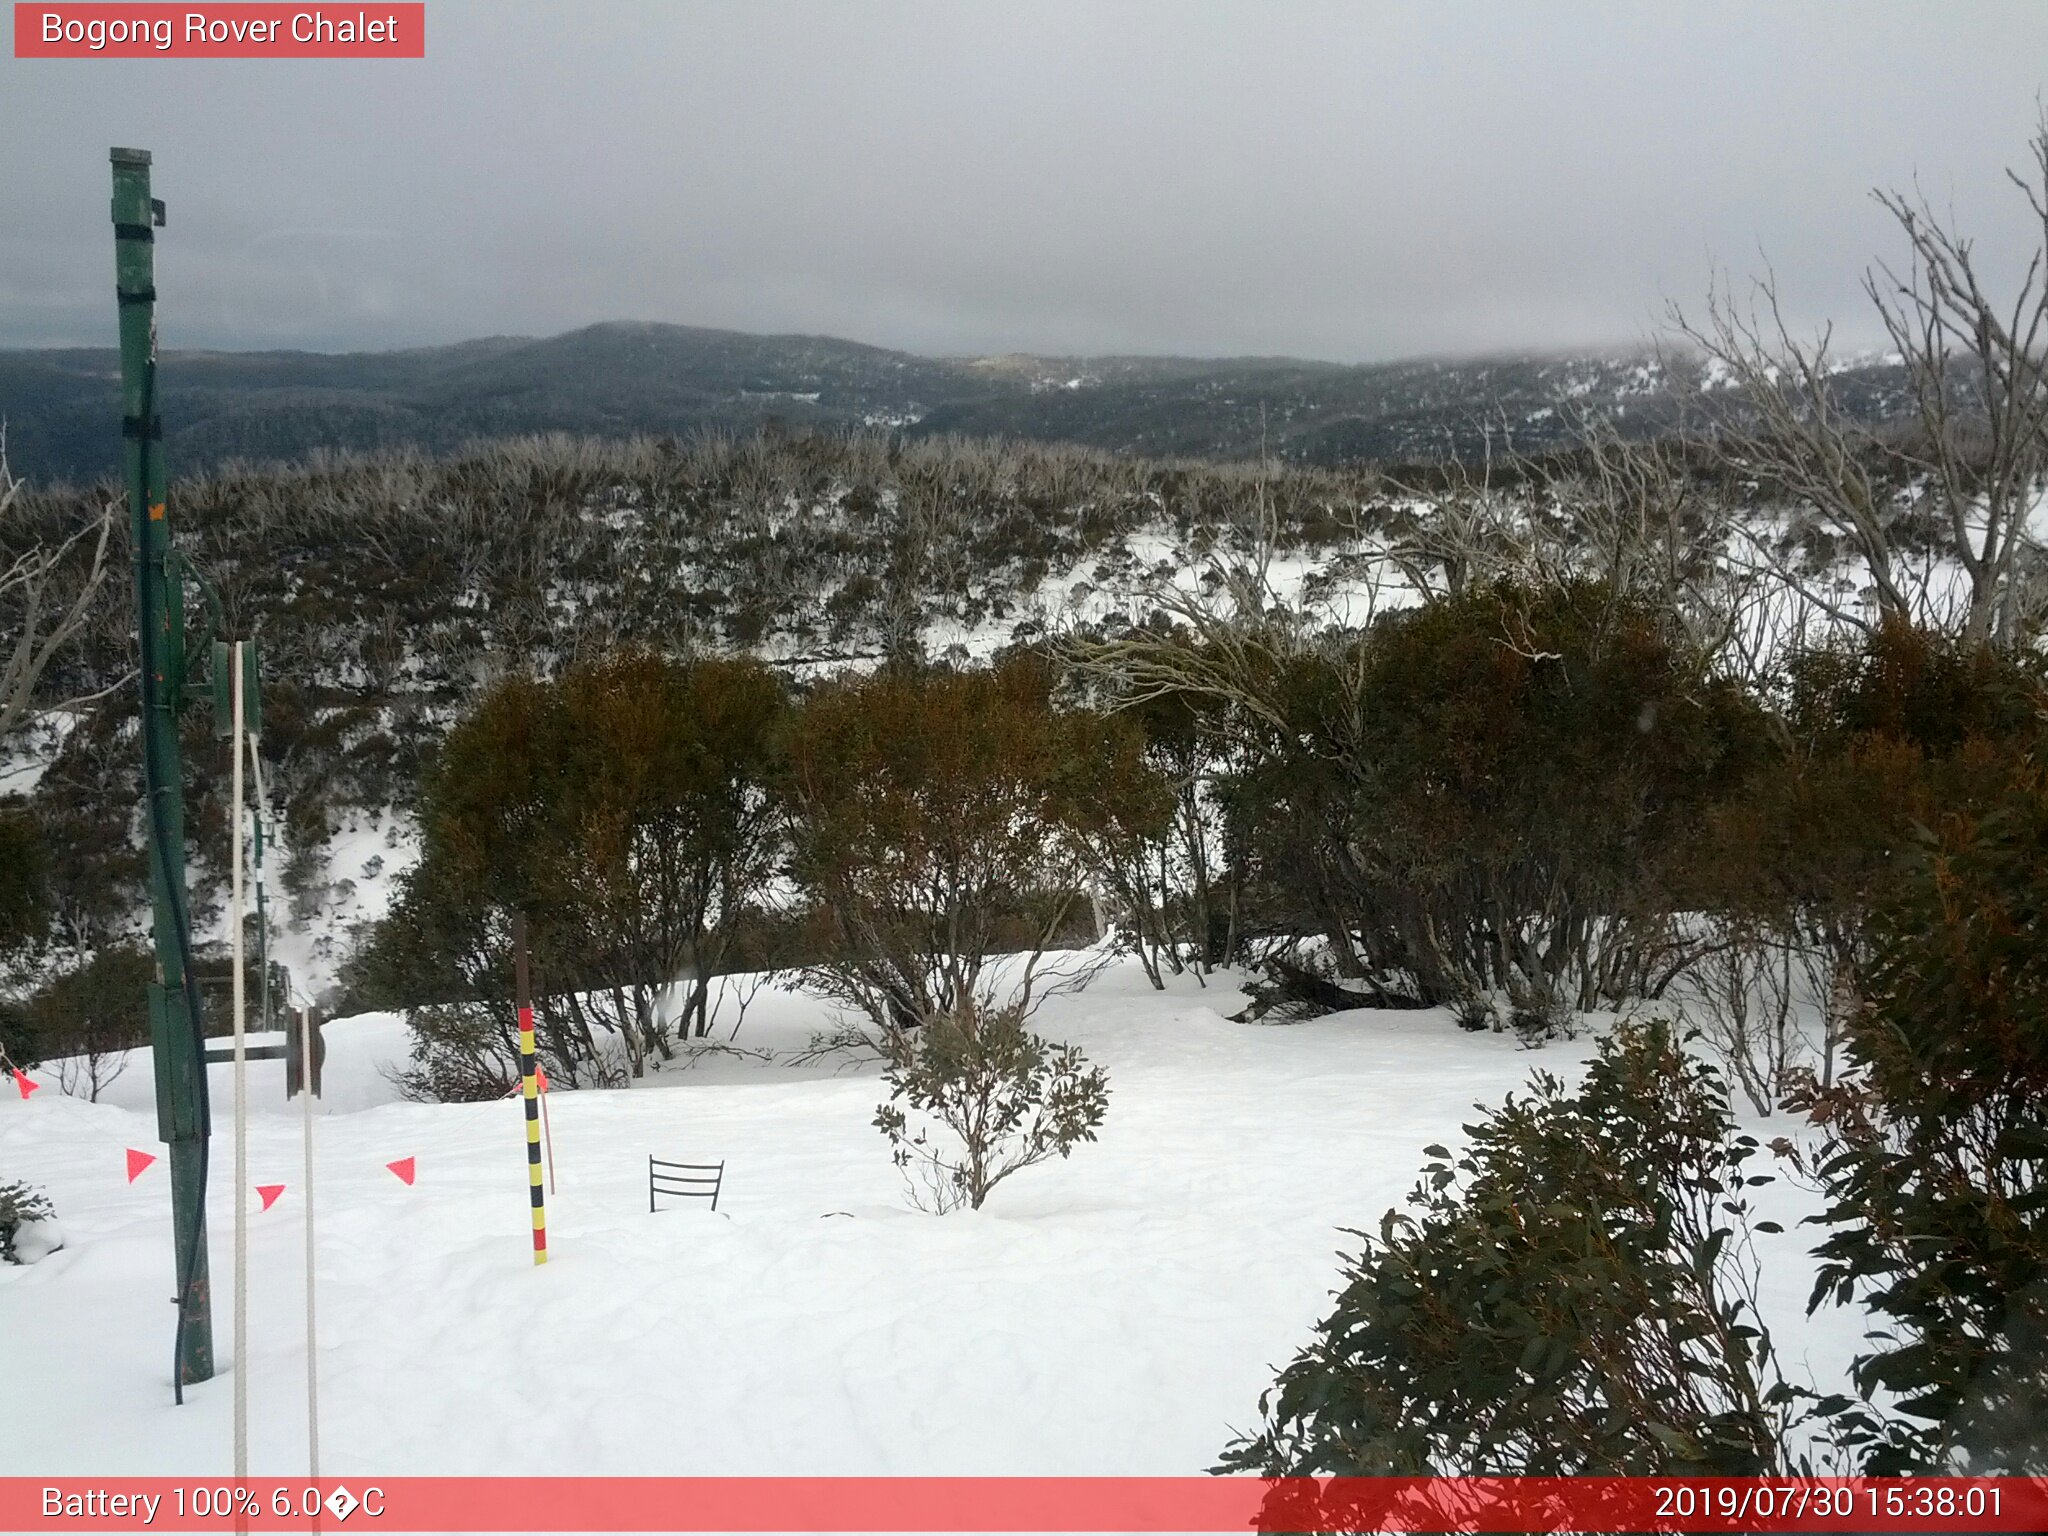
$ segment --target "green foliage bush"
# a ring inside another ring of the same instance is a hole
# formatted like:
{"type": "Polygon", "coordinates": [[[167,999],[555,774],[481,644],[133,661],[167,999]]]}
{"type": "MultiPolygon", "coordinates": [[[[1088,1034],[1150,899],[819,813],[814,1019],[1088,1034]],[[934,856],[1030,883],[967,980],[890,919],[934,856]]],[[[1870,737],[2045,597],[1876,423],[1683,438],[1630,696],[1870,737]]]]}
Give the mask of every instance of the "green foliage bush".
{"type": "Polygon", "coordinates": [[[1893,879],[1915,828],[1948,811],[1982,808],[2001,791],[2011,767],[2031,746],[2047,696],[2034,665],[1922,629],[1889,622],[1859,641],[1807,647],[1786,658],[1773,700],[1781,733],[1768,773],[1756,775],[1740,796],[1717,807],[1700,897],[1719,908],[1773,913],[1800,912],[1853,929],[1893,879]]]}
{"type": "Polygon", "coordinates": [[[1405,1212],[1390,1211],[1348,1264],[1335,1306],[1261,1403],[1265,1427],[1228,1448],[1223,1469],[1269,1475],[1627,1475],[1676,1472],[1756,1474],[1790,1471],[1785,1441],[1794,1399],[1776,1377],[1770,1340],[1755,1312],[1746,1189],[1769,1180],[1747,1170],[1757,1144],[1735,1133],[1719,1074],[1690,1056],[1665,1022],[1627,1023],[1603,1043],[1576,1092],[1548,1074],[1472,1127],[1462,1156],[1436,1146],[1405,1212]]]}
{"type": "Polygon", "coordinates": [[[1237,890],[1224,861],[1224,838],[1214,788],[1228,743],[1221,712],[1209,699],[1185,690],[1167,690],[1129,702],[1114,717],[1120,727],[1094,756],[1110,785],[1099,803],[1123,808],[1119,814],[1104,817],[1083,835],[1093,875],[1127,929],[1123,936],[1155,987],[1164,987],[1162,970],[1207,972],[1230,961],[1237,938],[1233,927],[1237,890]]]}
{"type": "Polygon", "coordinates": [[[2030,761],[1990,810],[1944,816],[1908,860],[1909,870],[1873,914],[1863,1004],[1850,1020],[1847,1044],[1853,1071],[1831,1089],[1812,1088],[1804,1103],[1831,1132],[1814,1168],[1829,1197],[1814,1306],[1831,1301],[1866,1305],[1882,1323],[1853,1373],[1860,1393],[1882,1407],[1845,1409],[1842,1430],[1877,1475],[1952,1471],[2040,1475],[2048,1470],[2048,943],[2048,775],[2030,761]]]}
{"type": "Polygon", "coordinates": [[[420,1091],[493,1080],[510,1034],[511,918],[524,913],[535,965],[537,1022],[545,1051],[565,1085],[604,1079],[613,1071],[602,1041],[613,1038],[636,1076],[651,1052],[671,1050],[668,1026],[655,1012],[659,994],[687,979],[682,1027],[707,1033],[709,981],[725,967],[736,933],[774,874],[780,849],[776,789],[785,700],[779,680],[752,660],[682,660],[626,650],[572,668],[552,682],[514,676],[499,685],[451,732],[422,792],[423,853],[384,925],[351,970],[354,985],[416,1004],[435,1001],[451,1012],[418,1020],[411,1084],[420,1091]],[[498,1019],[456,1017],[495,1006],[498,1019]]]}
{"type": "Polygon", "coordinates": [[[1774,703],[1778,738],[1766,769],[1712,809],[1691,860],[1682,898],[1690,909],[1714,914],[1722,929],[1799,956],[1817,991],[1823,1015],[1818,1064],[1823,1083],[1834,1083],[1842,1035],[1850,1026],[1876,946],[1865,930],[1873,909],[1896,896],[1914,868],[1915,829],[1991,807],[2038,736],[2045,695],[2037,661],[1970,646],[1940,634],[1890,621],[1858,640],[1809,647],[1786,658],[1774,703]]]}
{"type": "Polygon", "coordinates": [[[0,1000],[0,1075],[11,1069],[27,1070],[37,1065],[44,1058],[25,1001],[0,1000]]]}
{"type": "Polygon", "coordinates": [[[13,809],[0,810],[0,958],[14,957],[43,938],[50,922],[46,847],[35,820],[24,811],[13,809]]]}
{"type": "Polygon", "coordinates": [[[52,1219],[55,1213],[52,1203],[41,1190],[20,1181],[0,1181],[0,1262],[21,1263],[16,1247],[16,1239],[21,1226],[31,1222],[52,1219]]]}
{"type": "Polygon", "coordinates": [[[893,1038],[884,1078],[890,1089],[889,1101],[878,1107],[875,1124],[888,1138],[896,1165],[904,1171],[915,1201],[941,1212],[963,1205],[980,1210],[992,1189],[1012,1174],[1056,1156],[1065,1160],[1079,1142],[1093,1141],[1107,1111],[1107,1075],[1070,1044],[1055,1045],[1027,1030],[1024,1009],[1013,1006],[984,1011],[968,1003],[931,1019],[913,1035],[893,1038]]]}

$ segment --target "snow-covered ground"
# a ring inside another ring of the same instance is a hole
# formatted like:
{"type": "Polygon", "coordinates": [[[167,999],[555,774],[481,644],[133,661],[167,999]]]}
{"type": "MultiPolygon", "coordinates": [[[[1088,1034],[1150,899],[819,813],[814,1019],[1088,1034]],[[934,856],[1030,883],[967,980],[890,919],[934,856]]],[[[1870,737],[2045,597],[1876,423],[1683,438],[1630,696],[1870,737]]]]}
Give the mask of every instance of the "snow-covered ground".
{"type": "MultiPolygon", "coordinates": [[[[1326,1307],[1348,1227],[1369,1227],[1412,1187],[1425,1143],[1457,1140],[1476,1103],[1496,1103],[1538,1066],[1572,1077],[1586,1042],[1522,1051],[1511,1036],[1461,1033],[1442,1013],[1353,1012],[1284,1028],[1231,1023],[1239,993],[1183,977],[1159,995],[1127,964],[1042,1010],[1041,1031],[1078,1042],[1111,1073],[1111,1107],[1100,1143],[1009,1181],[982,1212],[934,1216],[912,1210],[871,1119],[881,1095],[872,1068],[713,1058],[669,1067],[634,1090],[550,1095],[560,1192],[549,1201],[550,1264],[532,1266],[520,1105],[396,1103],[378,1068],[404,1054],[399,1020],[369,1015],[329,1025],[328,1096],[316,1125],[322,1471],[353,1474],[1177,1474],[1206,1469],[1326,1307]],[[689,1202],[648,1214],[648,1155],[728,1164],[719,1214],[689,1202]],[[384,1165],[417,1158],[410,1188],[384,1165]]],[[[0,1270],[0,1475],[227,1472],[231,1413],[232,1114],[227,1068],[216,1068],[210,1234],[220,1375],[171,1405],[171,1212],[163,1162],[127,1183],[123,1149],[158,1150],[144,1058],[95,1105],[56,1092],[0,1096],[0,1169],[48,1188],[68,1243],[38,1265],[0,1270]]],[[[303,1198],[297,1106],[285,1108],[278,1062],[251,1066],[250,1183],[288,1186],[271,1212],[250,1215],[249,1385],[256,1474],[304,1469],[303,1198]]],[[[1861,1325],[1846,1315],[1803,1321],[1807,1236],[1759,1238],[1772,1278],[1767,1304],[1792,1365],[1836,1381],[1861,1325]]],[[[826,1020],[810,998],[770,989],[748,1014],[739,1045],[786,1050],[826,1020]]],[[[1769,1214],[1797,1219],[1802,1197],[1776,1185],[1769,1214]]]]}

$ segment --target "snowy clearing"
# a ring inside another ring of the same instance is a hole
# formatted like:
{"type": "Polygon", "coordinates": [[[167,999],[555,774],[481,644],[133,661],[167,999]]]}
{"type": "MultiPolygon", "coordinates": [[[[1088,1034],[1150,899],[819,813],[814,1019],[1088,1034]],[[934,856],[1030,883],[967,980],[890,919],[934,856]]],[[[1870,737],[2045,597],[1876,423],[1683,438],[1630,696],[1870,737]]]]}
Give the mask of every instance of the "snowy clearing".
{"type": "MultiPolygon", "coordinates": [[[[388,1014],[329,1025],[328,1098],[317,1126],[322,1468],[329,1474],[1177,1474],[1207,1469],[1327,1305],[1347,1227],[1370,1227],[1412,1187],[1427,1142],[1458,1142],[1475,1102],[1496,1103],[1537,1068],[1575,1077],[1587,1042],[1522,1051],[1511,1035],[1461,1033],[1443,1012],[1354,1012],[1284,1027],[1230,1023],[1241,994],[1181,977],[1160,995],[1127,963],[1039,1014],[1040,1032],[1077,1042],[1110,1071],[1112,1103],[1100,1143],[1003,1185],[984,1212],[934,1216],[912,1210],[871,1119],[881,1095],[872,1066],[788,1068],[723,1056],[663,1071],[635,1090],[550,1095],[561,1192],[549,1202],[550,1263],[531,1264],[521,1106],[394,1103],[378,1064],[403,1056],[403,1028],[388,1014]],[[728,1161],[720,1214],[690,1202],[647,1213],[646,1158],[728,1161]],[[419,1159],[412,1188],[384,1169],[406,1155],[419,1159]]],[[[210,1243],[220,1374],[173,1407],[170,1200],[162,1161],[125,1183],[124,1148],[158,1152],[147,1059],[139,1059],[97,1106],[48,1090],[0,1100],[0,1166],[50,1191],[68,1246],[37,1265],[1,1268],[0,1475],[212,1474],[230,1466],[234,1142],[228,1068],[215,1067],[210,1243]]],[[[252,1472],[286,1475],[304,1467],[303,1214],[297,1106],[285,1109],[278,1062],[251,1065],[251,1182],[288,1185],[274,1210],[250,1216],[252,1472]]],[[[1861,1323],[1843,1314],[1803,1321],[1807,1236],[1761,1237],[1781,1351],[1837,1381],[1861,1323]]],[[[789,1049],[826,1021],[810,999],[769,991],[748,1017],[741,1045],[789,1049]]],[[[1806,1198],[1780,1184],[1760,1193],[1788,1227],[1806,1198]]]]}

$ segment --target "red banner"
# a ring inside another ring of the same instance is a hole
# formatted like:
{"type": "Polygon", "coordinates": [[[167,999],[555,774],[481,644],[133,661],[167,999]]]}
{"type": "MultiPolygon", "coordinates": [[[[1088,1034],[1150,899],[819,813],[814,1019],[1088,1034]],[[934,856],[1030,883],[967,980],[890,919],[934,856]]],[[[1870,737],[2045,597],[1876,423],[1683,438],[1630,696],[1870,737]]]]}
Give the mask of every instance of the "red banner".
{"type": "Polygon", "coordinates": [[[381,3],[323,4],[220,3],[195,5],[94,3],[14,4],[14,55],[18,58],[423,58],[425,54],[425,3],[381,3]]]}
{"type": "Polygon", "coordinates": [[[486,1478],[352,1477],[317,1480],[154,1478],[0,1478],[0,1530],[76,1529],[153,1531],[602,1532],[1440,1532],[2022,1532],[2048,1529],[2048,1479],[1483,1478],[1283,1479],[1187,1477],[1139,1478],[486,1478]]]}

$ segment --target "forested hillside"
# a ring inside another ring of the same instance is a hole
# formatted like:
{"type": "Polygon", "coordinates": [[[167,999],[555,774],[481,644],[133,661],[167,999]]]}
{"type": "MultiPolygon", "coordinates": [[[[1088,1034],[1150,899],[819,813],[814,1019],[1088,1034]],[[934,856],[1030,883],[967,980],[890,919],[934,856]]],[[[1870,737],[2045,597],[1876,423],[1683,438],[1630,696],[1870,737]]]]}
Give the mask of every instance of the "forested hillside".
{"type": "MultiPolygon", "coordinates": [[[[1256,525],[1262,492],[1283,518],[1285,542],[1329,552],[1383,496],[1367,472],[1279,471],[960,440],[776,433],[607,441],[558,437],[499,441],[444,459],[403,451],[181,478],[172,492],[179,539],[216,594],[228,626],[257,634],[265,657],[266,746],[295,859],[285,873],[304,917],[322,908],[328,839],[351,815],[409,808],[423,763],[445,729],[491,680],[637,644],[683,653],[758,652],[798,679],[893,658],[966,658],[1110,613],[1129,615],[1160,562],[1177,569],[1256,525]]],[[[55,753],[33,796],[48,837],[69,851],[53,873],[60,925],[88,949],[128,923],[140,906],[141,856],[124,831],[134,805],[131,598],[118,578],[101,587],[89,625],[41,681],[46,700],[93,695],[94,703],[43,729],[41,753],[55,753]]],[[[53,544],[97,516],[97,492],[27,489],[9,529],[24,545],[53,544]]],[[[214,827],[215,752],[196,719],[187,753],[203,829],[214,827]]]]}
{"type": "MultiPolygon", "coordinates": [[[[546,339],[494,338],[445,347],[377,354],[165,352],[161,370],[168,462],[184,473],[242,460],[291,460],[318,449],[451,451],[471,440],[556,431],[605,436],[678,433],[701,427],[896,428],[913,437],[953,433],[1075,443],[1126,453],[1242,458],[1262,454],[1319,465],[1475,454],[1507,434],[1531,450],[1555,446],[1569,437],[1568,407],[1609,415],[1632,432],[1669,428],[1694,365],[1640,354],[1340,365],[1281,358],[1226,359],[1010,357],[938,360],[822,337],[768,337],[668,325],[610,323],[546,339]]],[[[35,480],[93,479],[117,467],[117,359],[111,350],[0,352],[0,418],[8,421],[14,470],[35,480]]],[[[1867,358],[1838,366],[1842,407],[1871,420],[1898,413],[1905,381],[1897,365],[1867,358]]]]}
{"type": "MultiPolygon", "coordinates": [[[[1875,612],[1865,553],[1843,542],[1824,520],[1787,512],[1784,486],[1676,448],[1640,448],[1602,428],[1569,453],[1501,462],[1483,474],[1453,465],[1344,469],[1138,457],[989,440],[773,430],[620,440],[559,436],[501,440],[441,458],[404,449],[181,477],[171,493],[179,539],[214,596],[191,599],[195,640],[216,600],[228,629],[256,634],[264,650],[265,748],[285,836],[284,891],[324,974],[348,944],[356,883],[402,864],[420,780],[446,732],[497,679],[542,676],[634,646],[682,656],[754,654],[798,688],[847,669],[976,663],[1006,649],[1138,633],[1199,633],[1197,604],[1292,613],[1291,624],[1343,633],[1412,603],[1515,572],[1657,579],[1656,597],[1726,652],[1720,664],[1753,674],[1827,612],[1875,612]]],[[[94,598],[88,624],[40,681],[43,700],[89,699],[16,743],[39,774],[30,803],[46,844],[67,850],[48,875],[57,935],[87,952],[132,929],[143,909],[141,848],[129,832],[136,802],[130,597],[118,574],[94,598]]],[[[101,492],[26,487],[9,521],[23,547],[52,547],[94,522],[101,492]]],[[[217,752],[196,716],[188,740],[202,885],[223,865],[217,752]]],[[[1906,582],[1941,560],[1937,525],[1910,514],[1889,535],[1906,582]]],[[[83,575],[86,544],[76,544],[66,580],[83,575]]]]}
{"type": "MultiPolygon", "coordinates": [[[[1680,382],[1644,360],[1403,371],[1169,364],[928,363],[827,342],[774,343],[624,327],[399,358],[318,360],[313,395],[276,359],[258,412],[191,413],[193,436],[372,413],[388,446],[183,470],[167,497],[185,574],[187,641],[252,634],[262,648],[261,762],[283,888],[256,933],[329,1008],[403,1014],[405,1055],[377,1067],[395,1095],[499,1108],[537,1063],[561,1090],[624,1087],[728,1053],[764,988],[802,994],[815,1028],[777,1067],[870,1060],[886,1097],[869,1118],[918,1206],[979,1209],[1011,1175],[1084,1149],[1112,1117],[1108,1066],[1031,1022],[1118,965],[1132,989],[1228,996],[1237,1026],[1397,1012],[1535,1049],[1599,1032],[1579,1087],[1548,1077],[1426,1155],[1423,1186],[1346,1267],[1336,1306],[1223,1456],[1246,1473],[1611,1470],[2038,1468],[2042,1275],[2043,992],[2036,927],[2048,813],[2041,763],[2048,594],[2048,298],[2030,278],[2014,331],[1966,284],[1879,298],[1903,365],[1858,370],[1715,296],[1680,382]],[[1886,1324],[1841,1371],[1855,1392],[1800,1396],[1769,1346],[1743,1168],[1763,1153],[1739,1122],[1799,1112],[1772,1152],[1828,1202],[1809,1308],[1851,1299],[1886,1324]],[[744,421],[633,435],[649,401],[744,421]],[[1315,463],[1342,421],[1404,451],[1315,463]],[[486,436],[551,399],[585,432],[486,436]],[[529,1012],[508,1006],[507,976],[542,977],[529,1012]]],[[[11,791],[0,811],[0,1047],[90,1099],[141,1041],[135,1000],[149,972],[124,517],[109,484],[0,483],[0,605],[16,638],[0,687],[11,791]]],[[[184,735],[197,958],[218,964],[227,845],[222,742],[197,708],[184,735]]],[[[1969,252],[1916,213],[1904,219],[1926,271],[1968,271],[1969,252]]]]}

